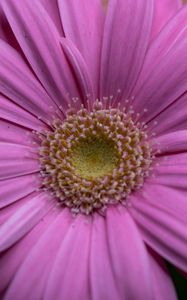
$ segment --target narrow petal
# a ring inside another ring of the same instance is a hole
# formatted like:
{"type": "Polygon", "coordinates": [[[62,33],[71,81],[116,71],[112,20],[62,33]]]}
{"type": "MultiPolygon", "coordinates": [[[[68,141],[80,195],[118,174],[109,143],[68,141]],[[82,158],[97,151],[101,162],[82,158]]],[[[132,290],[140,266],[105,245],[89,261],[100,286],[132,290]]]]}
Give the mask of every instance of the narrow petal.
{"type": "Polygon", "coordinates": [[[121,0],[110,0],[108,6],[104,32],[104,36],[102,52],[101,69],[101,80],[100,87],[102,96],[116,95],[117,90],[121,90],[123,98],[127,98],[135,82],[142,66],[147,49],[150,36],[152,22],[153,4],[153,0],[129,0],[125,1],[121,0]]]}
{"type": "Polygon", "coordinates": [[[46,126],[39,120],[23,109],[18,106],[8,99],[7,98],[0,95],[0,118],[11,122],[24,127],[28,129],[39,131],[46,129],[46,126]]]}
{"type": "Polygon", "coordinates": [[[0,5],[0,38],[7,41],[7,39],[6,34],[9,28],[8,27],[8,22],[6,22],[4,14],[2,8],[1,3],[0,5]]]}
{"type": "Polygon", "coordinates": [[[89,262],[90,266],[89,268],[90,272],[91,300],[99,300],[101,299],[106,300],[111,300],[113,299],[120,300],[120,292],[118,288],[115,276],[113,272],[111,259],[108,245],[106,229],[106,220],[103,216],[95,215],[93,221],[91,237],[90,260],[89,262]]]}
{"type": "Polygon", "coordinates": [[[167,186],[173,188],[185,191],[187,191],[187,184],[186,186],[187,178],[187,154],[185,154],[185,156],[180,153],[179,154],[171,155],[168,156],[163,158],[161,157],[158,161],[158,166],[154,168],[154,175],[153,177],[148,179],[148,182],[150,182],[154,184],[159,184],[167,186]]]}
{"type": "Polygon", "coordinates": [[[152,40],[154,39],[166,24],[177,12],[181,7],[182,6],[182,2],[179,0],[157,0],[155,1],[154,14],[152,32],[152,40]]]}
{"type": "Polygon", "coordinates": [[[0,39],[4,40],[6,42],[18,50],[19,46],[14,35],[6,18],[2,8],[2,0],[0,3],[0,39]]]}
{"type": "Polygon", "coordinates": [[[142,236],[146,243],[160,255],[177,267],[186,272],[187,270],[187,229],[187,209],[186,194],[173,189],[158,185],[153,185],[149,184],[144,186],[143,191],[134,196],[131,197],[131,206],[129,209],[134,219],[137,223],[142,233],[142,236]]]}
{"type": "Polygon", "coordinates": [[[149,256],[149,260],[152,278],[153,278],[154,294],[154,299],[157,300],[177,300],[177,296],[175,290],[173,282],[165,264],[164,260],[152,250],[149,250],[150,255],[149,256]]]}
{"type": "Polygon", "coordinates": [[[134,98],[133,104],[134,110],[140,113],[146,108],[146,113],[142,115],[143,122],[149,122],[186,92],[187,71],[184,62],[187,58],[187,54],[186,50],[187,46],[187,28],[186,24],[187,12],[187,7],[185,7],[171,20],[151,46],[146,56],[145,62],[134,91],[132,91],[134,98]]]}
{"type": "Polygon", "coordinates": [[[81,54],[71,41],[64,38],[62,38],[61,41],[62,48],[68,59],[76,76],[82,97],[82,101],[84,102],[85,106],[87,106],[87,102],[89,98],[94,99],[95,100],[93,96],[93,90],[92,83],[90,79],[89,72],[84,60],[81,54]]]}
{"type": "Polygon", "coordinates": [[[37,182],[37,176],[33,174],[32,175],[22,176],[11,179],[4,180],[0,180],[0,208],[2,208],[10,204],[15,202],[24,197],[37,190],[40,181],[37,182]]]}
{"type": "Polygon", "coordinates": [[[74,43],[81,53],[87,65],[93,84],[95,95],[96,97],[98,90],[99,76],[100,66],[101,46],[103,33],[104,17],[104,12],[101,0],[91,0],[93,1],[81,0],[72,1],[64,0],[58,0],[59,7],[61,18],[62,23],[65,35],[68,38],[74,43]]]}
{"type": "Polygon", "coordinates": [[[156,138],[155,141],[156,144],[155,147],[159,148],[160,152],[161,155],[166,154],[174,154],[178,152],[183,152],[187,151],[187,130],[180,130],[182,131],[177,131],[166,134],[163,135],[156,138]]]}
{"type": "Polygon", "coordinates": [[[108,210],[107,217],[107,223],[108,245],[111,259],[112,263],[112,268],[118,284],[118,288],[121,292],[121,295],[125,295],[120,299],[152,299],[153,296],[152,291],[152,283],[149,276],[150,269],[149,268],[148,258],[144,244],[142,243],[140,234],[138,231],[136,226],[131,217],[125,209],[118,210],[114,208],[114,209],[108,210]],[[141,271],[141,280],[139,275],[141,271]]]}
{"type": "Polygon", "coordinates": [[[59,0],[52,0],[54,1],[48,0],[39,0],[42,5],[45,9],[51,18],[55,25],[58,30],[59,34],[62,36],[64,36],[64,34],[60,18],[58,3],[56,2],[59,0]]]}
{"type": "Polygon", "coordinates": [[[30,140],[29,142],[28,134],[31,132],[22,127],[5,120],[1,119],[0,122],[0,129],[1,127],[0,134],[0,141],[4,143],[9,143],[25,145],[30,145],[30,140]]]}
{"type": "Polygon", "coordinates": [[[19,240],[19,242],[15,244],[5,252],[1,254],[0,259],[0,278],[1,276],[0,285],[0,291],[2,291],[8,287],[18,270],[27,257],[29,253],[38,242],[42,236],[47,230],[48,228],[54,221],[59,214],[59,210],[53,209],[47,214],[43,217],[41,221],[34,226],[31,231],[28,232],[23,238],[19,240]]]}
{"type": "Polygon", "coordinates": [[[32,200],[35,195],[35,192],[34,192],[30,194],[21,199],[20,200],[20,201],[13,202],[13,203],[7,206],[3,207],[0,211],[0,225],[2,225],[17,211],[25,204],[32,200]]]}
{"type": "Polygon", "coordinates": [[[101,299],[105,300],[122,299],[153,299],[152,290],[152,285],[149,274],[149,265],[148,258],[145,247],[135,224],[125,208],[119,210],[115,208],[107,209],[107,214],[106,219],[100,215],[94,220],[92,232],[91,257],[91,263],[90,268],[91,276],[92,300],[101,299]],[[141,272],[141,279],[139,275],[141,272]]]}
{"type": "Polygon", "coordinates": [[[46,213],[50,210],[53,205],[54,207],[54,203],[50,201],[50,197],[44,193],[42,193],[32,198],[33,199],[24,205],[17,211],[1,226],[0,235],[0,251],[3,251],[10,247],[14,244],[21,238],[37,224],[46,213]]]}
{"type": "Polygon", "coordinates": [[[69,299],[73,300],[84,299],[89,299],[90,297],[89,285],[88,270],[89,266],[88,264],[90,244],[90,232],[91,224],[87,218],[82,216],[78,216],[74,221],[68,231],[62,243],[57,255],[53,266],[50,271],[50,275],[46,287],[46,292],[44,298],[47,300],[56,299],[54,300],[69,299]]]}
{"type": "Polygon", "coordinates": [[[36,154],[34,154],[34,149],[32,154],[32,148],[27,146],[13,144],[5,143],[0,143],[0,154],[1,152],[0,161],[0,180],[5,179],[12,178],[17,176],[29,174],[31,173],[38,172],[40,169],[39,163],[36,154]]]}
{"type": "Polygon", "coordinates": [[[183,96],[178,99],[168,107],[161,113],[156,117],[156,122],[153,118],[153,121],[149,122],[148,126],[150,131],[155,133],[156,136],[161,135],[175,131],[183,130],[183,129],[187,130],[187,117],[186,119],[187,113],[187,105],[186,107],[187,100],[187,96],[186,92],[183,96]]]}
{"type": "MultiPolygon", "coordinates": [[[[45,289],[46,282],[51,273],[51,269],[57,253],[64,237],[72,220],[71,213],[67,210],[64,211],[62,210],[58,217],[53,220],[50,225],[45,231],[38,241],[35,244],[29,252],[26,258],[21,265],[21,266],[17,271],[15,277],[13,281],[10,285],[5,298],[6,300],[14,298],[15,293],[20,300],[24,299],[33,300],[38,300],[43,298],[43,293],[45,289]],[[24,288],[22,284],[24,280],[28,275],[30,273],[29,280],[25,281],[24,288]]],[[[61,281],[64,275],[64,270],[62,270],[62,277],[59,278],[61,281]]]]}
{"type": "MultiPolygon", "coordinates": [[[[171,49],[184,39],[187,33],[185,32],[187,31],[186,26],[187,8],[185,7],[184,7],[177,13],[175,17],[171,19],[158,36],[153,42],[148,50],[141,73],[138,80],[136,88],[140,88],[141,84],[149,78],[149,73],[153,71],[156,67],[159,62],[168,54],[171,49]]],[[[163,0],[164,3],[165,0],[163,0]]]]}
{"type": "Polygon", "coordinates": [[[40,84],[36,79],[31,71],[27,65],[24,61],[21,55],[13,48],[4,42],[0,40],[0,92],[2,93],[13,101],[20,106],[37,117],[43,119],[46,123],[51,120],[51,115],[54,114],[55,108],[53,110],[50,106],[54,107],[54,103],[49,97],[43,88],[40,84]]]}
{"type": "Polygon", "coordinates": [[[158,169],[159,167],[160,166],[166,166],[166,167],[170,166],[174,166],[178,165],[179,166],[183,166],[187,164],[187,153],[185,152],[183,153],[177,153],[173,155],[164,156],[160,156],[158,161],[159,165],[158,163],[158,169]]]}
{"type": "Polygon", "coordinates": [[[68,104],[68,93],[70,97],[79,97],[79,95],[75,80],[70,69],[67,61],[61,49],[60,42],[60,36],[54,24],[44,8],[37,0],[30,1],[28,0],[20,0],[19,5],[16,4],[14,0],[3,1],[3,8],[12,29],[21,47],[33,70],[48,93],[56,103],[59,106],[63,106],[64,110],[68,104]]]}

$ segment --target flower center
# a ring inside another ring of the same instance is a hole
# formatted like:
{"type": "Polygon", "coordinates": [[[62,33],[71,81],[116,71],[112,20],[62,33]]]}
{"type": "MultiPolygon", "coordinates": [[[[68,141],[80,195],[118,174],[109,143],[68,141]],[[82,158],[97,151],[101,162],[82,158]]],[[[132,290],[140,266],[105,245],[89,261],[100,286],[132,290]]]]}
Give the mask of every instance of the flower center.
{"type": "Polygon", "coordinates": [[[90,180],[107,175],[110,175],[117,164],[118,159],[117,157],[117,153],[114,142],[112,140],[108,139],[104,136],[99,136],[95,137],[90,135],[90,136],[80,141],[76,144],[72,150],[72,159],[71,157],[72,164],[73,168],[74,166],[75,173],[83,178],[90,180]]]}
{"type": "Polygon", "coordinates": [[[52,191],[62,204],[71,208],[72,212],[89,214],[97,210],[104,209],[109,204],[115,204],[125,202],[128,195],[134,190],[139,188],[143,185],[144,179],[148,176],[153,157],[151,148],[147,140],[147,134],[142,128],[141,124],[133,122],[131,115],[117,108],[103,109],[102,102],[96,101],[91,112],[83,108],[76,112],[69,112],[66,118],[63,122],[59,120],[54,123],[52,131],[43,132],[40,136],[41,140],[40,154],[41,172],[43,179],[43,187],[52,191]]]}

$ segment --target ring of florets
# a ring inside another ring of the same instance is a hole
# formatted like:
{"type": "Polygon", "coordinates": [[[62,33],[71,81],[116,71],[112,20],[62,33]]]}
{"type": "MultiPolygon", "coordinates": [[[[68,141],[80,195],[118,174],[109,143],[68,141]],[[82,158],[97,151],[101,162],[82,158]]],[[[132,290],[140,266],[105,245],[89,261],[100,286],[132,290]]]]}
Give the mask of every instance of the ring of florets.
{"type": "Polygon", "coordinates": [[[142,187],[145,179],[149,174],[150,168],[153,158],[152,151],[148,141],[147,135],[140,125],[135,124],[132,119],[131,115],[118,108],[114,108],[104,109],[100,101],[96,101],[91,112],[83,107],[77,112],[70,111],[64,121],[56,120],[53,124],[53,130],[41,133],[40,159],[42,180],[42,184],[45,189],[49,189],[59,200],[59,202],[70,208],[75,213],[79,212],[89,214],[97,210],[101,210],[106,208],[108,204],[112,204],[123,203],[131,192],[142,187]]]}

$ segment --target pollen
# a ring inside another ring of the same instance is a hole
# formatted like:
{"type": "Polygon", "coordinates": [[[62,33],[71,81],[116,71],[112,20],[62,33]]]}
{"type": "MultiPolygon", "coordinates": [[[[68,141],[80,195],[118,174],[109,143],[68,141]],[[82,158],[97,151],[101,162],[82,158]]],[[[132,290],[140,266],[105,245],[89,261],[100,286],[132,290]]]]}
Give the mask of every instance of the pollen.
{"type": "Polygon", "coordinates": [[[153,158],[153,154],[150,146],[148,142],[148,136],[141,124],[134,121],[131,114],[126,112],[125,109],[113,108],[105,109],[100,101],[96,100],[91,111],[83,107],[76,111],[68,111],[65,121],[57,120],[52,124],[52,130],[40,133],[41,143],[39,153],[43,188],[50,190],[59,201],[63,205],[70,208],[75,213],[82,213],[87,215],[100,210],[104,211],[108,206],[125,202],[127,198],[133,191],[142,187],[145,179],[149,174],[153,158]]]}

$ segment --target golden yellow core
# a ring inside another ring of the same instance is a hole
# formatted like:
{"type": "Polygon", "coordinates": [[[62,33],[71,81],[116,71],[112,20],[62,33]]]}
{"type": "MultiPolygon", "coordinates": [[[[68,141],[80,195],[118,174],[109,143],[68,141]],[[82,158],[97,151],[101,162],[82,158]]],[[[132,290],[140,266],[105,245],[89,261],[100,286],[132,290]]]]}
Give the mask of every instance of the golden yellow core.
{"type": "Polygon", "coordinates": [[[102,137],[91,137],[84,140],[79,141],[77,145],[74,148],[72,152],[72,158],[71,160],[76,174],[83,178],[88,179],[94,179],[98,177],[102,177],[103,176],[112,174],[113,169],[116,167],[118,159],[117,156],[117,151],[114,146],[114,142],[101,136],[102,137]]]}

